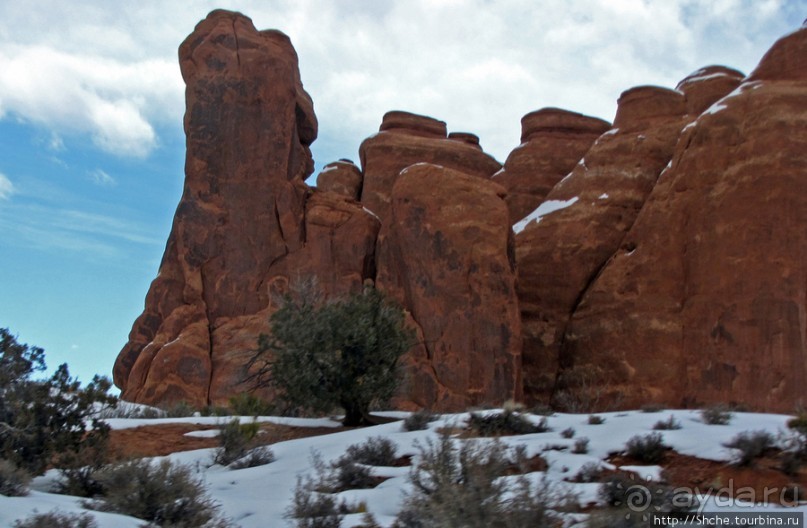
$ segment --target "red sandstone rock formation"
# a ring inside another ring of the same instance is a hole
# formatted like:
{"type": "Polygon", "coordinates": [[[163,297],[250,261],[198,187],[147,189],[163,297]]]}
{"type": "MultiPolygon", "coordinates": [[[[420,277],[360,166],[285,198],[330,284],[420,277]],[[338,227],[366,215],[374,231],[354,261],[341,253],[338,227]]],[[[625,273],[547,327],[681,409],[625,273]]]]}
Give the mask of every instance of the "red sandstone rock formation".
{"type": "Polygon", "coordinates": [[[422,344],[408,359],[408,395],[416,404],[441,409],[461,409],[484,403],[498,403],[521,396],[520,363],[521,337],[508,211],[503,199],[504,189],[487,180],[443,167],[422,163],[405,169],[398,177],[392,191],[388,222],[383,224],[379,239],[377,285],[402,303],[419,331],[422,344]]]}
{"type": "Polygon", "coordinates": [[[326,191],[333,192],[354,200],[358,200],[361,194],[363,179],[363,175],[360,169],[351,162],[347,160],[341,160],[327,164],[317,177],[317,188],[322,191],[326,191]]]}
{"type": "Polygon", "coordinates": [[[503,169],[492,177],[507,190],[506,200],[513,221],[522,219],[539,205],[554,186],[566,175],[570,172],[598,137],[610,128],[610,124],[603,120],[556,108],[545,108],[525,115],[521,120],[522,126],[521,144],[511,152],[504,164],[503,169]]]}
{"type": "Polygon", "coordinates": [[[685,78],[675,88],[685,94],[687,103],[687,113],[693,116],[699,115],[717,100],[735,89],[743,80],[745,76],[739,71],[723,66],[707,66],[696,71],[685,78]]]}
{"type": "Polygon", "coordinates": [[[364,175],[364,181],[361,202],[384,222],[388,217],[390,197],[393,186],[400,172],[407,167],[416,163],[430,163],[457,170],[467,174],[487,179],[502,167],[499,163],[480,149],[477,138],[475,142],[469,134],[461,134],[451,138],[447,136],[445,123],[432,118],[399,111],[391,111],[384,115],[379,133],[365,140],[360,146],[360,154],[364,175]]]}
{"type": "Polygon", "coordinates": [[[624,92],[620,98],[614,128],[600,137],[570,174],[554,187],[536,213],[516,224],[519,279],[518,286],[525,340],[524,357],[525,390],[527,397],[547,401],[554,390],[559,364],[559,352],[564,340],[566,325],[580,298],[603,265],[618,247],[625,233],[630,227],[661,172],[671,158],[680,130],[687,123],[685,97],[681,92],[655,87],[639,87],[624,92]]]}
{"type": "Polygon", "coordinates": [[[115,364],[114,377],[126,400],[155,404],[222,404],[240,390],[258,335],[267,331],[274,298],[296,279],[315,277],[326,295],[349,293],[369,278],[402,302],[423,343],[405,358],[408,375],[400,402],[448,411],[525,396],[570,407],[636,406],[651,400],[674,405],[731,401],[766,410],[789,411],[799,402],[807,373],[807,258],[807,246],[800,234],[807,222],[807,27],[779,40],[748,79],[729,67],[709,66],[680,81],[677,91],[642,86],[623,93],[613,129],[601,135],[608,123],[557,109],[543,109],[524,117],[522,143],[501,168],[468,132],[447,134],[444,122],[403,112],[385,114],[379,133],[361,144],[362,170],[345,160],[325,166],[315,191],[303,183],[313,169],[309,146],[318,132],[312,103],[301,84],[295,53],[287,37],[276,31],[256,31],[248,17],[214,10],[180,46],[180,64],[186,84],[186,181],[159,273],[149,289],[146,304],[115,364]],[[515,242],[509,225],[524,215],[515,242]]]}
{"type": "Polygon", "coordinates": [[[573,171],[548,194],[546,202],[538,210],[539,219],[517,223],[517,260],[519,264],[519,296],[522,312],[525,346],[524,352],[525,390],[527,397],[546,401],[555,392],[556,403],[574,407],[586,406],[592,400],[588,396],[582,402],[567,388],[572,384],[588,384],[595,373],[594,367],[567,373],[559,379],[560,351],[566,338],[568,322],[588,287],[621,244],[625,233],[630,229],[662,171],[672,157],[681,129],[704,108],[736,88],[743,74],[724,67],[713,66],[699,70],[682,81],[683,92],[654,87],[637,87],[622,93],[613,129],[600,137],[573,171]]]}
{"type": "Polygon", "coordinates": [[[254,348],[257,335],[266,328],[272,288],[307,270],[315,257],[329,273],[323,281],[329,292],[343,291],[371,274],[377,220],[358,206],[335,197],[317,196],[305,203],[310,191],[303,181],[314,168],[308,146],[316,137],[317,124],[310,98],[301,85],[295,52],[286,36],[276,31],[257,31],[248,18],[236,13],[214,10],[179,47],[180,65],[187,87],[185,125],[187,137],[186,182],[157,279],[151,284],[143,314],[138,319],[114,367],[114,378],[125,400],[164,404],[183,400],[194,405],[225,402],[245,375],[243,355],[254,348]],[[330,248],[335,246],[345,247],[337,256],[330,248]]]}
{"type": "MultiPolygon", "coordinates": [[[[379,218],[356,200],[365,189],[362,172],[349,161],[332,162],[319,176],[319,189],[313,190],[303,183],[314,167],[308,147],[317,135],[312,102],[301,86],[296,54],[285,36],[275,31],[256,31],[249,19],[237,13],[214,10],[180,46],[180,62],[187,89],[186,133],[188,137],[185,187],[158,276],[151,285],[144,308],[115,364],[114,376],[125,400],[164,405],[184,400],[194,406],[226,404],[230,396],[249,388],[243,384],[259,334],[267,332],[276,294],[288,291],[290,281],[314,277],[326,296],[345,294],[376,275],[376,241],[381,224],[379,218]]],[[[456,184],[471,177],[479,186],[455,197],[455,207],[473,210],[460,239],[450,226],[434,235],[441,241],[458,245],[450,251],[468,251],[464,244],[480,244],[461,266],[480,266],[489,272],[499,265],[505,270],[502,276],[486,282],[486,277],[478,277],[477,295],[502,304],[508,294],[505,316],[484,317],[479,306],[458,319],[461,311],[444,301],[438,307],[454,314],[444,340],[436,342],[438,363],[417,360],[418,368],[434,374],[429,386],[410,385],[420,405],[456,411],[470,403],[508,398],[520,392],[520,330],[506,241],[510,222],[503,203],[485,180],[501,166],[482,152],[475,135],[463,133],[448,138],[440,121],[395,111],[386,116],[377,138],[366,141],[366,152],[377,189],[379,170],[390,169],[390,186],[399,171],[414,162],[431,160],[462,168],[475,176],[459,175],[456,184]],[[484,332],[470,341],[460,339],[462,322],[480,325],[484,332]],[[474,371],[451,373],[448,367],[468,360],[474,371]],[[492,360],[479,356],[492,350],[494,342],[501,349],[492,360]],[[495,251],[482,238],[494,230],[495,251]],[[490,292],[493,285],[510,289],[504,292],[490,292]],[[488,335],[489,325],[495,323],[494,335],[488,335]],[[376,157],[382,151],[389,155],[384,160],[376,157]],[[479,351],[464,349],[479,344],[479,351]]],[[[460,267],[454,281],[477,271],[460,267]]],[[[422,318],[434,320],[424,327],[432,338],[435,320],[419,312],[422,318]]],[[[440,288],[456,288],[438,281],[440,288]]],[[[414,227],[401,225],[398,232],[414,227]]],[[[437,252],[435,259],[449,258],[437,252]]]]}
{"type": "Polygon", "coordinates": [[[807,244],[802,234],[807,221],[807,58],[807,27],[777,41],[754,72],[734,92],[711,105],[681,136],[670,167],[662,176],[621,247],[582,298],[566,334],[562,356],[566,369],[560,374],[574,380],[577,374],[598,370],[598,375],[584,386],[571,387],[580,395],[630,407],[649,400],[675,405],[734,401],[761,410],[789,412],[802,402],[807,370],[807,335],[805,317],[807,310],[807,244]]]}

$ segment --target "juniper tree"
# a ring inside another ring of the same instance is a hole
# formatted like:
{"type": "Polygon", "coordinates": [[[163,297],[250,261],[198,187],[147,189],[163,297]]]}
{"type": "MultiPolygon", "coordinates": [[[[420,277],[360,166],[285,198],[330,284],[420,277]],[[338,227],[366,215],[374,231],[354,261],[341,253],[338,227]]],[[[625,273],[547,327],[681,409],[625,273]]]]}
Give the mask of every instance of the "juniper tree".
{"type": "Polygon", "coordinates": [[[21,344],[6,328],[0,328],[0,459],[5,459],[34,474],[42,473],[50,463],[63,458],[72,458],[82,450],[91,446],[95,448],[104,443],[109,427],[95,417],[98,410],[97,405],[115,405],[116,399],[107,393],[112,384],[108,379],[97,376],[83,388],[76,379],[71,377],[66,364],[61,364],[50,378],[34,379],[35,375],[46,370],[44,349],[21,344]]]}
{"type": "Polygon", "coordinates": [[[270,317],[271,336],[260,335],[257,353],[251,362],[256,386],[272,386],[278,390],[279,397],[292,406],[317,412],[326,412],[340,405],[345,411],[344,425],[351,426],[367,424],[371,405],[389,400],[400,382],[399,359],[414,343],[414,333],[406,327],[403,309],[371,285],[365,285],[361,292],[324,302],[319,295],[286,296],[281,308],[270,317]]]}

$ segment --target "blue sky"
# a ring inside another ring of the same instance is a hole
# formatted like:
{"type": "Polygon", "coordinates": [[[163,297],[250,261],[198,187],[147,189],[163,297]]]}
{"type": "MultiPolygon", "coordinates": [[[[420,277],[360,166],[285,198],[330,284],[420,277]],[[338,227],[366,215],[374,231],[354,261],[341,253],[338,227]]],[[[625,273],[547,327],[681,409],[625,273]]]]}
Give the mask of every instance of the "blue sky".
{"type": "Polygon", "coordinates": [[[521,115],[544,106],[558,106],[612,120],[619,92],[641,83],[672,87],[688,73],[708,64],[725,64],[749,73],[777,37],[798,27],[807,15],[807,0],[657,0],[543,0],[272,1],[109,2],[104,0],[75,2],[0,0],[0,327],[7,327],[23,341],[45,347],[50,367],[65,361],[84,382],[95,373],[110,375],[113,362],[143,304],[149,283],[155,277],[182,187],[184,154],[182,127],[183,89],[175,53],[180,42],[212,8],[237,9],[252,17],[258,29],[277,28],[289,34],[299,54],[302,80],[313,97],[321,131],[313,150],[317,166],[344,157],[357,160],[360,141],[375,132],[385,111],[399,108],[445,119],[450,129],[477,132],[484,147],[501,161],[518,143],[521,115]]]}

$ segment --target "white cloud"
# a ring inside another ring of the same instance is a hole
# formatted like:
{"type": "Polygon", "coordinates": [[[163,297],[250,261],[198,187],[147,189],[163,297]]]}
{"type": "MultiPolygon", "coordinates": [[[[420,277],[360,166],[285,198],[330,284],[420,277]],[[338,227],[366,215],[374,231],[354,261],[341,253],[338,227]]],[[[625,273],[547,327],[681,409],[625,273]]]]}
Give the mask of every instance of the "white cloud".
{"type": "Polygon", "coordinates": [[[164,242],[156,237],[144,226],[137,222],[101,214],[34,203],[11,204],[0,209],[0,229],[7,237],[9,243],[48,251],[67,251],[85,254],[92,257],[109,258],[119,258],[129,253],[129,244],[134,244],[161,247],[164,242]]]}
{"type": "Polygon", "coordinates": [[[88,134],[96,145],[103,150],[118,155],[144,157],[157,143],[153,124],[172,114],[177,121],[181,113],[181,85],[175,78],[174,66],[165,61],[154,60],[126,63],[91,55],[70,55],[58,50],[40,45],[26,46],[4,44],[0,50],[0,111],[48,128],[58,140],[54,146],[61,145],[61,133],[88,134]],[[169,107],[167,101],[174,101],[169,107]]]}
{"type": "Polygon", "coordinates": [[[299,55],[303,81],[313,98],[320,123],[322,155],[354,157],[360,141],[376,131],[384,112],[396,108],[428,114],[447,121],[450,130],[466,130],[480,134],[483,146],[502,160],[518,142],[521,116],[543,106],[559,106],[611,120],[619,93],[638,84],[675,85],[682,77],[706,64],[721,63],[749,72],[778,36],[799,26],[803,13],[785,0],[591,0],[586,2],[514,0],[404,0],[385,2],[296,0],[269,3],[257,0],[168,3],[153,1],[117,4],[112,8],[102,0],[68,3],[57,0],[40,0],[31,6],[13,2],[0,4],[0,114],[12,115],[44,126],[59,134],[87,134],[100,149],[122,155],[146,156],[158,142],[156,131],[161,124],[181,127],[183,90],[176,58],[177,46],[207,12],[215,7],[235,8],[252,17],[258,29],[277,28],[290,35],[299,55]]]}
{"type": "Polygon", "coordinates": [[[9,198],[14,192],[14,187],[11,181],[4,174],[0,173],[0,200],[5,200],[9,198]]]}
{"type": "Polygon", "coordinates": [[[90,178],[95,184],[102,186],[113,186],[117,183],[115,179],[105,171],[101,169],[96,169],[88,173],[90,178]]]}

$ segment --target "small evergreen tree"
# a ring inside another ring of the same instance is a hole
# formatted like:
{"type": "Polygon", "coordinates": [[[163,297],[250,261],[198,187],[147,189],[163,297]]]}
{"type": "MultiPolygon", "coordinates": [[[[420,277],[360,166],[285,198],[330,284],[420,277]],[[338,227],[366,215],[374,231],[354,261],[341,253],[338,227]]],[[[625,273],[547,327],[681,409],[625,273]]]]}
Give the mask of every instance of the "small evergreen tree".
{"type": "Polygon", "coordinates": [[[271,337],[262,335],[259,340],[259,348],[250,366],[258,366],[254,379],[257,386],[273,386],[279,390],[279,396],[292,406],[317,412],[326,412],[340,405],[345,411],[344,425],[350,426],[367,425],[371,405],[387,401],[393,394],[399,383],[398,360],[414,343],[413,333],[405,327],[404,312],[371,285],[365,285],[363,291],[325,303],[318,295],[304,294],[297,300],[288,295],[280,309],[271,316],[271,337]]]}
{"type": "Polygon", "coordinates": [[[0,328],[0,459],[5,459],[33,474],[41,474],[51,462],[57,462],[63,457],[71,458],[90,445],[95,448],[104,443],[108,432],[108,426],[96,417],[99,409],[96,405],[115,405],[116,399],[107,393],[112,384],[108,379],[97,376],[83,388],[78,381],[71,377],[66,364],[62,364],[49,379],[31,379],[34,374],[45,370],[44,350],[19,343],[7,329],[0,328]]]}

